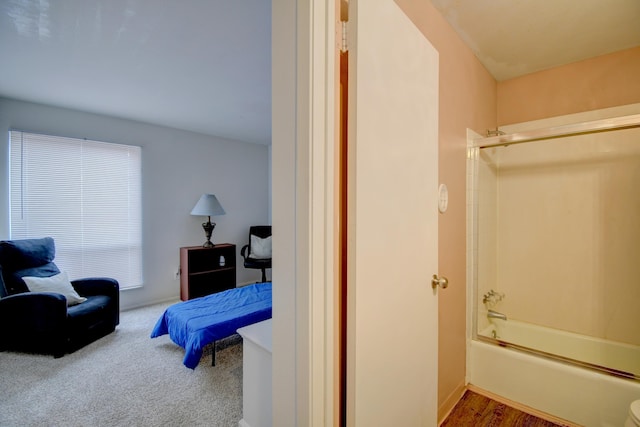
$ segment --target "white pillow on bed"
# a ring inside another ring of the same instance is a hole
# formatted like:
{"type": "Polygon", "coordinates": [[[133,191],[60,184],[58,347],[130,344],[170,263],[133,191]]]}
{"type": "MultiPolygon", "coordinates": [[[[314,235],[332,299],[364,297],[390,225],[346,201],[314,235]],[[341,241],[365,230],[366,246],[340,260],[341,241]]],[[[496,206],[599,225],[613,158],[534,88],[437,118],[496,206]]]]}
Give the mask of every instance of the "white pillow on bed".
{"type": "Polygon", "coordinates": [[[272,257],[272,243],[271,236],[265,238],[261,238],[252,234],[250,237],[251,241],[251,249],[249,257],[256,259],[268,259],[272,257]]]}
{"type": "Polygon", "coordinates": [[[56,275],[48,277],[24,277],[22,278],[31,292],[52,292],[62,294],[67,300],[67,306],[75,305],[83,302],[88,299],[80,296],[74,289],[69,280],[66,272],[62,272],[56,275]]]}

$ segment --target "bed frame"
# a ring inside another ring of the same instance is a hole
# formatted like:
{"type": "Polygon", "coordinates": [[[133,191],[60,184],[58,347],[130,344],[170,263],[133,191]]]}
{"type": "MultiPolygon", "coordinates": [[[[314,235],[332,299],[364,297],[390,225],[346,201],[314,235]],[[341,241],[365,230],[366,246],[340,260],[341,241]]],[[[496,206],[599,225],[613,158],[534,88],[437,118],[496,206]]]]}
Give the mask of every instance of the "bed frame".
{"type": "Polygon", "coordinates": [[[156,324],[151,334],[151,339],[168,333],[172,341],[185,349],[184,366],[194,370],[202,356],[202,350],[206,345],[213,344],[212,359],[212,365],[215,366],[216,342],[235,334],[239,328],[268,319],[272,317],[272,301],[271,282],[266,282],[236,288],[175,304],[167,308],[156,324]]]}

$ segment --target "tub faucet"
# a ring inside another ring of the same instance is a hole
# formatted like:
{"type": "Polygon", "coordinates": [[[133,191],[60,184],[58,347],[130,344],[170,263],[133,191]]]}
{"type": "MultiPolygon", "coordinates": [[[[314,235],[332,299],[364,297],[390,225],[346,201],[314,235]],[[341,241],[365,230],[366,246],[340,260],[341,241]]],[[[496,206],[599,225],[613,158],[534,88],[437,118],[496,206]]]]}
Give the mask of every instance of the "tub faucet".
{"type": "Polygon", "coordinates": [[[490,306],[494,306],[505,298],[505,294],[497,292],[492,289],[487,292],[487,293],[483,295],[483,299],[482,302],[490,306]]]}
{"type": "Polygon", "coordinates": [[[505,314],[501,313],[498,312],[491,309],[489,309],[488,312],[487,317],[491,319],[492,318],[504,320],[506,321],[507,320],[507,316],[505,314]]]}

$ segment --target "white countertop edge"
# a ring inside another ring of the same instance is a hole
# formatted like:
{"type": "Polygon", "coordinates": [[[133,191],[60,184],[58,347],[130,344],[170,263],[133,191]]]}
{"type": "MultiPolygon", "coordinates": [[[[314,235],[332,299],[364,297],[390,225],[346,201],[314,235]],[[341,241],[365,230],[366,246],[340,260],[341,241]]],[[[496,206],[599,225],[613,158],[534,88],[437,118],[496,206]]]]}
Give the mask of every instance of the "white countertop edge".
{"type": "Polygon", "coordinates": [[[267,319],[267,320],[243,327],[238,329],[237,333],[241,335],[244,340],[248,340],[272,354],[272,319],[267,319]]]}

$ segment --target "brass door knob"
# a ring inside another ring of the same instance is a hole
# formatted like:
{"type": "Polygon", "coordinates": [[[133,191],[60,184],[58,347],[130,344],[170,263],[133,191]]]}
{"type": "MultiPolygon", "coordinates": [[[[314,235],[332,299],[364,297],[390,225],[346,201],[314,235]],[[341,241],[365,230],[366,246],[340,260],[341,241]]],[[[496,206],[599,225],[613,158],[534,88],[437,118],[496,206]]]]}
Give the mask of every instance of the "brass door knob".
{"type": "Polygon", "coordinates": [[[439,286],[443,289],[446,289],[448,286],[448,280],[445,276],[440,277],[440,276],[434,274],[432,278],[432,286],[434,289],[439,286]]]}

